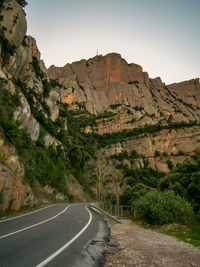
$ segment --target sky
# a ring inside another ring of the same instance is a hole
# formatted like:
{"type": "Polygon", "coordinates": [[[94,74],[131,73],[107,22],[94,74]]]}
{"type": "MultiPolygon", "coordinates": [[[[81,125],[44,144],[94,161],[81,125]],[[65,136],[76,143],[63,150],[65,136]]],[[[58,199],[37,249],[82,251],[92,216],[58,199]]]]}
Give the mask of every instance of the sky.
{"type": "Polygon", "coordinates": [[[200,77],[200,0],[27,0],[28,5],[25,9],[28,26],[27,27],[27,35],[32,35],[36,40],[43,59],[47,68],[51,65],[62,66],[72,62],[94,57],[98,53],[104,55],[108,53],[115,52],[120,53],[123,58],[129,63],[135,63],[141,65],[144,71],[148,71],[150,78],[160,77],[167,84],[200,77]]]}

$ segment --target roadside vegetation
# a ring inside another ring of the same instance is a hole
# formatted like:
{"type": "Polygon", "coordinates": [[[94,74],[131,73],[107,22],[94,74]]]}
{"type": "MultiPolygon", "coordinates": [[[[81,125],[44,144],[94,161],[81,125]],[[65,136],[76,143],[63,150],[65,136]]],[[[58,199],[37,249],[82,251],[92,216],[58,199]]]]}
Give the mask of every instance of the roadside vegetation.
{"type": "MultiPolygon", "coordinates": [[[[145,227],[152,228],[176,237],[179,239],[200,247],[200,149],[196,149],[192,155],[185,160],[182,164],[178,164],[167,174],[159,172],[150,168],[147,163],[143,168],[137,168],[133,169],[124,164],[119,164],[116,166],[122,170],[127,182],[127,186],[120,198],[120,204],[132,206],[133,213],[129,215],[134,221],[145,226],[145,227]]],[[[127,154],[122,153],[117,158],[127,158],[127,154]]]]}
{"type": "Polygon", "coordinates": [[[19,211],[14,211],[8,210],[4,211],[0,211],[0,219],[3,219],[8,217],[17,216],[21,214],[23,214],[27,212],[29,212],[36,209],[40,208],[41,206],[40,204],[36,204],[31,207],[26,207],[28,206],[21,207],[19,211]]]}

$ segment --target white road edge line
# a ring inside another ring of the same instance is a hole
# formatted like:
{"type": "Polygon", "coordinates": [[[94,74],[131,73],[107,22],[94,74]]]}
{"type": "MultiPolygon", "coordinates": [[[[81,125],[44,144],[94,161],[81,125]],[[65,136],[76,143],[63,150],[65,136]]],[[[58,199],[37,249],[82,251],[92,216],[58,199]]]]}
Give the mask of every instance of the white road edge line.
{"type": "Polygon", "coordinates": [[[77,239],[88,227],[90,224],[92,220],[92,215],[90,211],[89,211],[87,207],[84,208],[88,211],[88,212],[90,216],[89,221],[87,223],[78,234],[77,234],[69,241],[59,249],[46,259],[42,262],[35,267],[40,267],[44,266],[58,255],[63,251],[77,239]]]}
{"type": "Polygon", "coordinates": [[[31,214],[35,213],[50,207],[55,205],[50,205],[45,207],[44,207],[34,211],[26,213],[25,214],[10,218],[2,220],[0,220],[0,223],[7,221],[8,221],[20,218],[28,215],[31,214]]]}
{"type": "Polygon", "coordinates": [[[8,234],[1,236],[0,235],[0,239],[2,239],[9,236],[16,234],[29,229],[37,226],[52,220],[59,216],[67,210],[71,205],[70,205],[66,207],[63,211],[52,217],[36,224],[32,225],[16,231],[14,232],[12,232],[8,234]]]}

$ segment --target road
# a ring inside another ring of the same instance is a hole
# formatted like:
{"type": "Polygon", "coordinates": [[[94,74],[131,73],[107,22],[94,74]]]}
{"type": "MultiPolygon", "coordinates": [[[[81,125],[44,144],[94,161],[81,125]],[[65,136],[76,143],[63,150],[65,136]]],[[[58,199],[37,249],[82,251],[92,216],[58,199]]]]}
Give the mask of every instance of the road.
{"type": "MultiPolygon", "coordinates": [[[[47,266],[71,266],[93,266],[94,262],[90,258],[88,254],[91,249],[91,241],[104,238],[107,233],[107,226],[101,217],[88,208],[86,204],[74,204],[70,205],[62,204],[55,204],[29,213],[22,216],[0,221],[0,267],[17,267],[32,266],[36,267],[47,266]]],[[[90,257],[94,259],[94,255],[90,257]]]]}

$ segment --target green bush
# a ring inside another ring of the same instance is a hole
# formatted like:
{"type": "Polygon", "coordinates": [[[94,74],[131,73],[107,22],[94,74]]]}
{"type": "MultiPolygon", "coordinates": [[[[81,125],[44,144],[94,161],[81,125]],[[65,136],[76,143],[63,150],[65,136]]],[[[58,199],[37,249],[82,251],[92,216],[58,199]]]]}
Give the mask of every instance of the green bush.
{"type": "Polygon", "coordinates": [[[123,104],[113,104],[109,106],[111,109],[115,109],[123,104]]]}
{"type": "Polygon", "coordinates": [[[168,158],[167,163],[169,170],[172,170],[174,166],[171,160],[169,159],[168,158]]]}
{"type": "Polygon", "coordinates": [[[44,97],[48,97],[51,89],[51,84],[46,80],[48,79],[42,79],[43,91],[43,95],[44,97]]]}
{"type": "MultiPolygon", "coordinates": [[[[15,52],[16,48],[14,45],[10,45],[10,44],[6,38],[5,39],[5,34],[6,28],[4,27],[3,26],[0,30],[0,37],[1,51],[1,55],[4,67],[9,61],[10,56],[13,56],[15,52]]],[[[0,4],[1,6],[1,2],[0,4]]]]}
{"type": "Polygon", "coordinates": [[[181,223],[185,223],[188,219],[193,213],[193,210],[190,204],[184,199],[177,195],[172,191],[167,191],[161,192],[154,190],[151,191],[134,203],[134,207],[137,214],[141,217],[147,222],[154,225],[157,224],[161,225],[167,223],[174,223],[172,222],[181,223]]]}
{"type": "Polygon", "coordinates": [[[3,63],[3,67],[4,66],[9,62],[10,56],[13,56],[15,52],[16,48],[14,45],[10,45],[7,39],[5,39],[3,35],[0,35],[1,51],[1,55],[3,63]]]}
{"type": "Polygon", "coordinates": [[[65,190],[65,176],[66,168],[65,163],[63,158],[61,158],[60,153],[57,149],[52,146],[47,149],[43,149],[42,147],[35,146],[34,148],[30,149],[23,150],[21,154],[22,158],[25,168],[25,180],[31,185],[35,184],[34,183],[36,179],[40,184],[45,185],[49,185],[53,187],[62,192],[65,190]]]}
{"type": "Polygon", "coordinates": [[[189,158],[185,159],[183,163],[181,164],[177,164],[177,166],[173,168],[172,169],[170,173],[169,173],[159,181],[159,186],[160,190],[164,191],[165,190],[172,190],[177,194],[184,198],[191,203],[194,209],[195,213],[197,213],[200,209],[200,151],[197,149],[189,158]]]}
{"type": "Polygon", "coordinates": [[[154,156],[157,157],[161,156],[160,155],[160,152],[156,150],[155,151],[154,156]]]}
{"type": "Polygon", "coordinates": [[[37,78],[39,78],[43,79],[45,75],[44,74],[40,67],[39,62],[37,58],[38,57],[33,56],[32,58],[32,62],[31,63],[35,72],[37,78]]]}
{"type": "Polygon", "coordinates": [[[122,151],[122,152],[114,154],[110,156],[111,159],[115,159],[121,161],[124,159],[129,159],[129,155],[127,151],[122,151]]]}
{"type": "Polygon", "coordinates": [[[50,83],[51,87],[58,87],[62,88],[62,85],[57,81],[59,80],[51,79],[50,78],[50,83]]]}
{"type": "Polygon", "coordinates": [[[163,152],[162,156],[166,158],[168,157],[168,154],[165,152],[163,152]]]}
{"type": "Polygon", "coordinates": [[[2,125],[3,125],[4,133],[7,138],[11,143],[15,145],[18,150],[24,149],[28,148],[32,146],[32,142],[28,134],[21,128],[20,129],[20,124],[18,121],[8,120],[9,121],[4,121],[2,125]]]}
{"type": "Polygon", "coordinates": [[[1,88],[5,86],[6,81],[3,80],[5,79],[0,79],[0,88],[1,86],[0,93],[0,123],[4,121],[11,120],[13,116],[15,109],[20,105],[20,101],[19,97],[16,93],[12,95],[9,91],[4,88],[1,88]]]}
{"type": "Polygon", "coordinates": [[[128,186],[127,187],[126,189],[120,197],[120,204],[125,205],[132,205],[132,204],[134,201],[139,199],[149,192],[151,190],[153,190],[153,188],[142,183],[138,183],[132,187],[128,186]]]}

